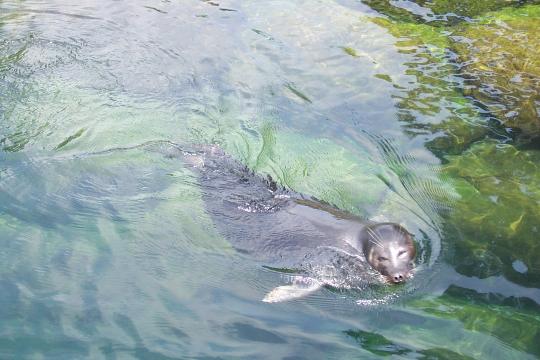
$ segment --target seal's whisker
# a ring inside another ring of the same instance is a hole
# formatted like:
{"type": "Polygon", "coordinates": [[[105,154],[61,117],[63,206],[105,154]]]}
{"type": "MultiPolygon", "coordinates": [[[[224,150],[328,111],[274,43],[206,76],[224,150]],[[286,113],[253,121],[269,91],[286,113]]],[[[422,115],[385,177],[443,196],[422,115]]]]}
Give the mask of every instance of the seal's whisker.
{"type": "Polygon", "coordinates": [[[377,246],[377,247],[382,248],[384,247],[382,243],[376,241],[370,240],[370,242],[371,242],[377,246]]]}
{"type": "Polygon", "coordinates": [[[377,238],[377,236],[373,230],[369,228],[366,228],[366,230],[370,236],[369,241],[375,244],[378,244],[379,242],[377,238]]]}
{"type": "Polygon", "coordinates": [[[369,228],[367,228],[367,232],[371,235],[370,242],[371,242],[379,247],[383,248],[383,243],[384,241],[376,232],[369,228]]]}
{"type": "Polygon", "coordinates": [[[372,236],[369,239],[370,242],[378,246],[379,247],[383,247],[383,242],[381,238],[377,237],[377,236],[372,230],[369,234],[372,236]]]}

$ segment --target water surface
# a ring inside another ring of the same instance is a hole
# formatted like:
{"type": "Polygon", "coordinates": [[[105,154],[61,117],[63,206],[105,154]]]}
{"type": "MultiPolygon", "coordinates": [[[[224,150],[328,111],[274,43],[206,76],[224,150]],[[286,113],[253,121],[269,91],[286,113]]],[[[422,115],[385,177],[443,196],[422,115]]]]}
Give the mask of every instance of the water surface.
{"type": "Polygon", "coordinates": [[[394,357],[420,359],[532,359],[539,356],[540,302],[540,146],[540,60],[538,37],[540,9],[536,1],[266,1],[0,1],[0,357],[9,359],[116,358],[331,359],[394,357]],[[267,292],[289,280],[234,250],[208,212],[197,176],[174,154],[175,148],[215,143],[258,174],[271,174],[282,186],[319,198],[363,218],[403,223],[414,235],[422,249],[416,277],[408,285],[366,291],[324,289],[306,298],[278,304],[260,302],[267,292]]]}

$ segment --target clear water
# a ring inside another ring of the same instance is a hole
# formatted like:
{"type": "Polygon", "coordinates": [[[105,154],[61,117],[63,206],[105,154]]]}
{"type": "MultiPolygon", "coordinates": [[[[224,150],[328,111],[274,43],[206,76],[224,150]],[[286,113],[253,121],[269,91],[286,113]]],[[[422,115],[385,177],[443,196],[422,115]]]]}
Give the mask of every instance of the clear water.
{"type": "Polygon", "coordinates": [[[537,58],[540,11],[536,2],[436,1],[144,1],[0,1],[0,359],[141,358],[305,359],[394,358],[433,359],[532,359],[540,355],[540,174],[539,163],[540,65],[537,58]],[[207,210],[195,174],[172,154],[177,147],[216,143],[257,173],[270,174],[286,187],[317,197],[365,218],[402,222],[415,236],[421,249],[416,277],[406,286],[360,291],[327,288],[299,300],[274,304],[262,303],[264,295],[289,279],[234,251],[207,210]]]}

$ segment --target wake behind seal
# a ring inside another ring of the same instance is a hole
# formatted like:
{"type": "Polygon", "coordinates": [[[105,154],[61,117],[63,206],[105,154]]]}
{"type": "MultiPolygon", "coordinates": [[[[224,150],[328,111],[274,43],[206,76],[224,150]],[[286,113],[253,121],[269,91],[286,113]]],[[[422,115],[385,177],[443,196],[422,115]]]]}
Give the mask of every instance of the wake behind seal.
{"type": "Polygon", "coordinates": [[[278,186],[272,179],[259,176],[215,146],[202,146],[192,151],[183,152],[182,157],[185,163],[194,170],[199,180],[206,208],[219,231],[238,251],[260,261],[265,267],[298,273],[290,285],[275,287],[262,301],[271,302],[283,301],[304,296],[326,285],[334,287],[355,287],[348,279],[352,278],[367,282],[383,281],[392,284],[404,283],[412,274],[416,252],[415,244],[410,233],[399,224],[387,222],[379,223],[365,220],[311,197],[296,193],[278,186]],[[334,275],[331,281],[320,270],[334,269],[334,275]],[[336,273],[340,279],[336,283],[336,273]]]}

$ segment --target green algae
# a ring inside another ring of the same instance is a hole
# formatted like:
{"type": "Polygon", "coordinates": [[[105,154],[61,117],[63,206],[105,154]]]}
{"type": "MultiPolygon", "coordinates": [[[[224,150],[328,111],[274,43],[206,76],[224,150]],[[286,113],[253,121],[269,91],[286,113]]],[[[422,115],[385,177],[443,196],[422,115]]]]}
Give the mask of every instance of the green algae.
{"type": "Polygon", "coordinates": [[[476,144],[460,156],[448,156],[449,162],[443,168],[443,174],[449,178],[461,198],[453,204],[454,208],[449,220],[459,231],[449,241],[453,241],[456,248],[453,262],[458,271],[470,276],[485,277],[501,274],[512,281],[529,286],[540,286],[540,268],[538,236],[538,220],[540,216],[540,172],[538,167],[540,163],[540,153],[534,150],[522,151],[511,145],[500,144],[495,141],[485,141],[476,144]],[[522,261],[527,269],[524,273],[516,271],[513,265],[515,261],[522,261]]]}
{"type": "Polygon", "coordinates": [[[405,22],[409,22],[413,23],[418,22],[422,22],[422,17],[413,13],[406,9],[399,7],[395,6],[390,0],[364,0],[363,3],[364,3],[381,14],[383,14],[393,21],[405,22]]]}
{"type": "Polygon", "coordinates": [[[401,121],[408,124],[405,128],[413,135],[435,134],[434,138],[427,141],[426,146],[437,154],[457,154],[467,148],[469,144],[482,139],[487,135],[512,137],[519,144],[528,144],[536,141],[540,134],[540,68],[539,37],[535,35],[540,27],[540,6],[509,7],[497,12],[488,12],[473,21],[446,28],[411,22],[400,22],[374,17],[373,22],[387,29],[397,39],[396,46],[406,53],[414,49],[414,58],[423,59],[425,63],[418,61],[408,63],[406,74],[416,76],[418,85],[413,89],[407,91],[405,96],[398,94],[401,121]],[[451,115],[436,124],[420,124],[415,112],[432,116],[450,107],[444,100],[451,102],[451,115]],[[489,111],[490,116],[480,115],[468,98],[474,99],[489,111]],[[458,76],[465,79],[463,90],[458,90],[450,77],[458,76]],[[449,51],[454,51],[459,55],[457,65],[449,56],[449,51]],[[490,119],[496,119],[498,123],[492,123],[490,119]]]}
{"type": "Polygon", "coordinates": [[[440,123],[429,126],[429,130],[435,135],[432,139],[426,142],[425,146],[435,154],[442,158],[449,154],[459,154],[475,142],[485,138],[490,129],[478,123],[470,123],[458,117],[453,117],[440,123]]]}
{"type": "Polygon", "coordinates": [[[474,142],[484,138],[491,130],[472,103],[455,87],[458,82],[455,78],[456,68],[448,57],[448,50],[452,43],[446,30],[424,24],[402,23],[380,18],[375,18],[370,20],[387,29],[396,39],[396,45],[400,52],[413,55],[415,60],[406,63],[407,68],[404,75],[414,77],[415,81],[414,86],[396,83],[395,88],[399,90],[392,96],[398,100],[399,118],[403,125],[405,131],[412,136],[420,136],[427,137],[426,147],[441,158],[446,154],[459,154],[474,142]]]}
{"type": "Polygon", "coordinates": [[[528,6],[520,8],[513,8],[487,14],[472,23],[459,27],[453,34],[454,41],[452,47],[458,54],[463,65],[459,72],[466,80],[464,92],[478,100],[506,127],[512,129],[511,135],[519,144],[526,144],[540,137],[540,38],[538,34],[540,27],[540,6],[528,6]]]}
{"type": "Polygon", "coordinates": [[[358,57],[358,55],[355,49],[350,47],[342,47],[343,51],[347,54],[353,57],[358,57]]]}
{"type": "Polygon", "coordinates": [[[357,329],[355,330],[350,329],[345,331],[343,333],[351,338],[363,349],[375,355],[384,357],[391,356],[409,356],[415,358],[428,360],[426,359],[454,360],[458,359],[465,360],[473,359],[473,358],[448,349],[442,348],[414,349],[416,348],[407,345],[394,342],[382,335],[372,332],[365,331],[357,329]]]}
{"type": "Polygon", "coordinates": [[[388,82],[391,83],[393,83],[391,76],[387,74],[382,74],[378,73],[380,74],[375,74],[375,77],[388,82]]]}
{"type": "Polygon", "coordinates": [[[393,36],[400,40],[395,44],[399,47],[414,46],[430,46],[434,53],[441,55],[445,49],[450,45],[450,40],[444,30],[436,27],[431,26],[426,24],[406,22],[400,22],[382,18],[371,18],[370,20],[376,24],[387,29],[393,36]]]}
{"type": "Polygon", "coordinates": [[[531,4],[539,4],[539,0],[412,0],[410,3],[406,2],[396,2],[389,0],[365,0],[364,3],[389,19],[400,23],[425,24],[436,27],[442,27],[458,25],[467,20],[495,11],[503,11],[507,9],[519,8],[524,5],[531,4]],[[411,5],[411,3],[415,3],[417,7],[411,5]]]}
{"type": "MultiPolygon", "coordinates": [[[[415,300],[409,304],[414,310],[438,318],[459,320],[465,329],[475,332],[488,334],[495,337],[512,348],[519,349],[534,355],[540,355],[540,344],[536,341],[540,335],[540,317],[538,311],[538,304],[531,307],[519,309],[513,304],[507,305],[503,303],[510,298],[493,295],[483,295],[471,290],[451,286],[440,297],[415,300]]],[[[517,303],[525,299],[515,299],[517,303]]]]}
{"type": "Polygon", "coordinates": [[[439,0],[416,0],[415,2],[422,6],[431,9],[435,14],[442,15],[446,14],[470,17],[475,17],[483,14],[487,12],[499,10],[508,7],[515,7],[523,5],[525,3],[538,3],[537,0],[530,1],[516,0],[439,0]]]}
{"type": "Polygon", "coordinates": [[[375,333],[359,330],[347,330],[343,332],[348,336],[354,339],[363,349],[367,350],[373,354],[381,356],[398,355],[402,355],[407,354],[411,352],[411,350],[401,345],[394,343],[383,336],[375,333]]]}
{"type": "Polygon", "coordinates": [[[72,135],[69,136],[54,148],[57,150],[67,145],[73,141],[80,137],[84,134],[85,130],[86,129],[82,128],[72,135]]]}
{"type": "MultiPolygon", "coordinates": [[[[396,46],[404,51],[419,47],[427,49],[422,55],[429,64],[420,65],[410,62],[408,73],[416,75],[419,86],[408,93],[400,103],[400,107],[432,114],[440,110],[437,103],[429,100],[427,94],[443,100],[443,95],[462,105],[467,101],[467,97],[479,102],[502,126],[512,130],[504,134],[515,139],[518,144],[528,144],[535,141],[540,135],[540,43],[536,34],[540,28],[540,6],[530,5],[519,7],[511,7],[495,12],[481,11],[483,15],[471,22],[464,22],[452,27],[438,27],[420,23],[394,21],[382,18],[376,18],[371,21],[388,29],[391,34],[397,38],[396,46]],[[466,80],[462,92],[454,90],[455,94],[441,93],[441,89],[449,89],[448,83],[444,84],[444,79],[451,74],[458,75],[466,80]],[[458,63],[454,65],[445,54],[451,50],[458,54],[458,63]],[[432,70],[434,64],[439,64],[437,73],[432,70]],[[446,68],[440,64],[447,64],[446,68]]],[[[504,130],[494,129],[488,118],[482,119],[472,110],[463,125],[459,127],[461,115],[455,116],[440,124],[420,128],[431,132],[444,131],[445,123],[450,126],[447,136],[429,142],[428,146],[436,152],[460,153],[469,143],[483,138],[491,127],[493,132],[503,135],[504,130]],[[451,141],[457,133],[466,135],[469,141],[451,141]],[[465,128],[474,127],[472,133],[465,128]]],[[[411,116],[406,114],[401,117],[411,123],[411,116]]],[[[419,127],[412,115],[412,128],[419,127]]],[[[417,49],[415,57],[419,57],[417,49]]]]}
{"type": "Polygon", "coordinates": [[[289,83],[284,86],[289,90],[295,95],[299,98],[303,100],[308,103],[312,103],[312,100],[306,95],[302,92],[296,88],[294,84],[289,83]]]}
{"type": "Polygon", "coordinates": [[[7,71],[13,66],[19,62],[23,59],[26,53],[28,48],[28,44],[24,43],[20,45],[19,49],[13,49],[11,53],[6,54],[6,50],[10,50],[6,43],[2,42],[0,45],[0,53],[3,54],[0,58],[0,73],[7,71]]]}

